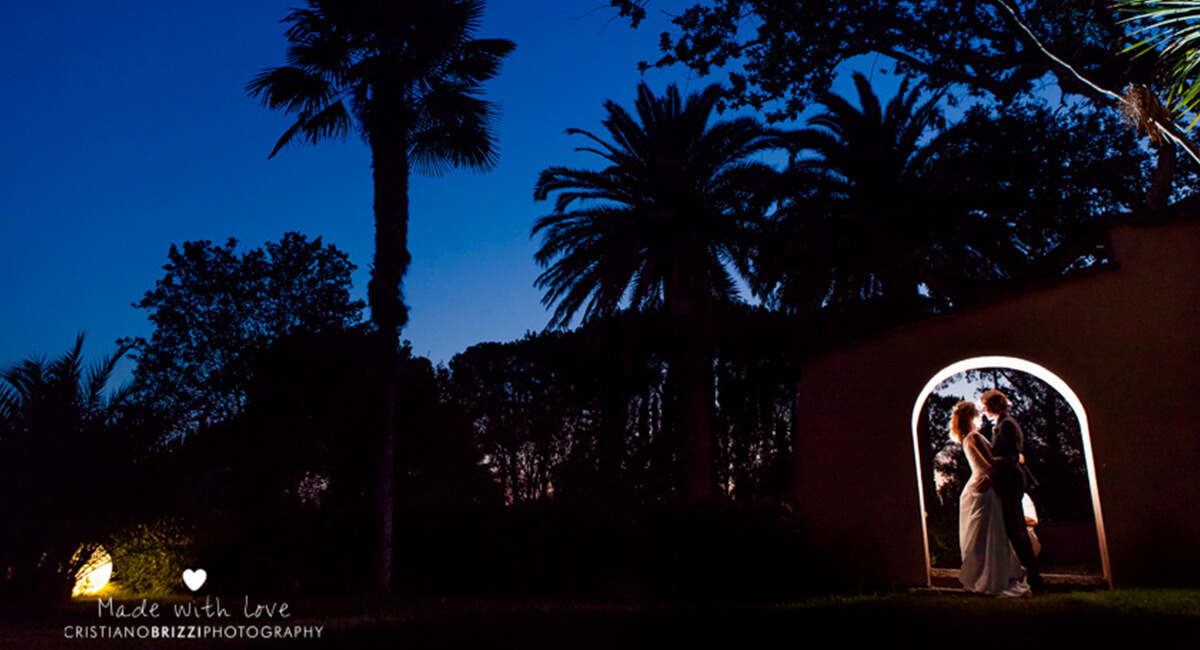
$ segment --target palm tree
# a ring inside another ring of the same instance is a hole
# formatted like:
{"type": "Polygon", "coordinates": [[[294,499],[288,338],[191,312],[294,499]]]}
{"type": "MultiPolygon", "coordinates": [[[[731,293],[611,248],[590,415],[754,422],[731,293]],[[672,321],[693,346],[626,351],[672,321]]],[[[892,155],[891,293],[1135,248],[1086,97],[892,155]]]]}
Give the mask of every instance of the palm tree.
{"type": "Polygon", "coordinates": [[[600,156],[608,164],[599,170],[551,167],[540,172],[534,197],[541,201],[556,193],[554,212],[538,219],[531,234],[544,236],[536,259],[545,270],[537,280],[547,306],[557,303],[550,326],[565,327],[582,309],[584,321],[615,313],[624,307],[664,311],[675,343],[668,356],[679,403],[683,492],[689,499],[711,497],[711,410],[713,403],[713,322],[718,302],[737,298],[734,270],[744,272],[753,236],[765,209],[759,192],[776,172],[768,165],[755,159],[756,154],[781,146],[778,135],[750,116],[709,123],[722,89],[716,84],[683,99],[674,84],[659,98],[644,84],[639,85],[634,115],[611,101],[605,102],[607,140],[580,128],[566,131],[589,139],[592,145],[580,149],[600,156]]]}
{"type": "Polygon", "coordinates": [[[1139,25],[1130,35],[1137,40],[1129,49],[1141,54],[1156,52],[1160,77],[1167,87],[1166,104],[1172,111],[1181,116],[1200,108],[1200,0],[1115,0],[1113,6],[1119,12],[1130,14],[1124,20],[1139,25]]]}
{"type": "Polygon", "coordinates": [[[932,195],[939,189],[923,176],[927,163],[937,148],[923,138],[944,126],[937,95],[921,103],[922,88],[905,79],[894,97],[884,106],[863,74],[853,74],[860,107],[830,92],[820,98],[825,111],[808,119],[807,127],[789,135],[794,158],[787,171],[793,194],[776,214],[776,220],[788,236],[775,237],[767,246],[794,245],[796,250],[776,251],[759,259],[757,290],[763,294],[775,291],[779,301],[801,310],[868,302],[884,305],[893,315],[922,309],[924,272],[930,267],[931,233],[943,226],[932,195]]]}
{"type": "Polygon", "coordinates": [[[76,553],[82,544],[96,543],[106,533],[114,504],[109,500],[113,482],[110,473],[116,471],[131,451],[113,433],[118,409],[129,392],[127,388],[106,395],[105,388],[117,364],[130,347],[124,344],[114,353],[87,367],[83,360],[84,334],[80,333],[73,348],[57,358],[32,357],[0,371],[0,492],[9,496],[0,502],[0,519],[6,524],[0,538],[0,564],[9,567],[11,582],[41,595],[59,599],[69,594],[76,572],[91,553],[76,553]]]}
{"type": "Polygon", "coordinates": [[[371,150],[374,185],[375,255],[368,295],[372,321],[379,335],[382,373],[382,451],[380,455],[378,589],[390,591],[395,398],[399,332],[408,319],[400,285],[411,259],[407,250],[409,176],[414,171],[438,175],[458,165],[481,171],[493,167],[497,157],[492,131],[497,107],[480,97],[482,83],[497,76],[502,60],[516,47],[510,40],[474,38],[485,6],[481,0],[307,0],[308,9],[296,9],[287,16],[288,65],[263,71],[246,86],[266,107],[297,116],[296,122],[280,137],[271,155],[297,139],[316,142],[357,130],[371,150]]]}
{"type": "Polygon", "coordinates": [[[792,161],[786,173],[786,194],[770,224],[772,231],[755,262],[755,290],[779,308],[799,313],[833,312],[847,324],[876,328],[942,311],[1019,283],[1096,263],[1095,217],[1115,205],[1128,205],[1141,178],[1141,154],[1131,133],[1116,129],[1097,112],[1056,110],[1033,104],[1010,105],[1001,113],[975,106],[957,123],[946,128],[935,95],[928,99],[906,79],[886,104],[877,97],[865,76],[855,75],[858,104],[833,94],[822,96],[824,111],[809,120],[808,127],[791,135],[792,161]],[[1012,147],[1017,141],[1033,143],[1027,147],[1012,147]]]}
{"type": "Polygon", "coordinates": [[[1158,156],[1154,181],[1148,193],[1147,204],[1153,208],[1165,206],[1171,192],[1176,166],[1176,145],[1180,145],[1195,159],[1200,161],[1200,152],[1194,142],[1175,124],[1175,120],[1194,114],[1188,128],[1194,127],[1200,119],[1200,46],[1200,0],[1174,0],[1170,2],[1143,0],[1115,0],[1113,7],[1119,12],[1129,14],[1123,21],[1139,25],[1131,34],[1136,42],[1128,48],[1138,55],[1152,54],[1156,56],[1156,76],[1161,85],[1162,97],[1144,84],[1130,84],[1123,93],[1122,111],[1139,131],[1148,134],[1158,156]]]}

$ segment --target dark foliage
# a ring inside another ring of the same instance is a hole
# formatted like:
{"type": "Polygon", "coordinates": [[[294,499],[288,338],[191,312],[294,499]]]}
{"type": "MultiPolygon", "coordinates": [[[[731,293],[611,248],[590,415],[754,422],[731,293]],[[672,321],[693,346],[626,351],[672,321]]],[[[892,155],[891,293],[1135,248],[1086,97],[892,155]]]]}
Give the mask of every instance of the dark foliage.
{"type": "Polygon", "coordinates": [[[349,299],[353,266],[345,254],[332,245],[323,245],[320,238],[310,241],[299,233],[287,233],[277,242],[268,242],[265,247],[238,253],[234,238],[221,247],[204,240],[183,243],[182,249],[171,245],[164,275],[136,306],[147,311],[155,329],[150,338],[124,342],[134,345],[138,364],[135,374],[136,397],[171,420],[176,432],[188,432],[238,415],[245,403],[245,390],[257,354],[291,332],[317,332],[354,326],[361,319],[362,302],[349,299]]]}
{"type": "Polygon", "coordinates": [[[492,343],[479,344],[454,357],[450,366],[451,390],[457,402],[472,416],[476,444],[486,466],[509,502],[521,502],[546,497],[556,493],[557,468],[572,455],[572,448],[583,438],[593,419],[582,408],[579,392],[578,335],[548,333],[538,336],[528,335],[521,341],[506,344],[492,343]]]}
{"type": "Polygon", "coordinates": [[[1105,261],[1099,234],[1114,214],[1141,208],[1153,163],[1132,132],[1113,111],[1095,111],[1079,105],[1052,110],[1041,103],[1013,105],[1004,109],[976,107],[938,138],[936,152],[926,176],[944,187],[943,193],[953,205],[982,217],[981,246],[991,245],[988,257],[995,260],[993,269],[973,267],[960,262],[965,280],[1012,280],[1024,282],[1105,261]],[[1025,142],[1028,146],[1013,146],[1013,142],[1025,142]]]}
{"type": "Polygon", "coordinates": [[[32,357],[0,372],[0,523],[0,596],[15,596],[37,602],[61,600],[70,594],[77,570],[88,560],[94,548],[119,521],[121,505],[128,496],[120,477],[137,453],[136,441],[121,434],[118,406],[126,395],[121,391],[105,393],[106,384],[124,348],[87,368],[82,355],[84,336],[80,334],[73,348],[57,358],[32,357]]]}
{"type": "MultiPolygon", "coordinates": [[[[172,512],[186,516],[202,530],[197,549],[213,576],[213,589],[319,593],[359,592],[367,585],[374,534],[374,476],[363,468],[372,467],[376,447],[372,443],[377,426],[371,401],[379,383],[372,336],[364,331],[327,331],[286,336],[257,357],[243,413],[196,436],[174,450],[165,462],[178,473],[171,500],[172,512]]],[[[397,384],[396,421],[404,434],[394,470],[398,506],[446,507],[496,501],[494,484],[479,469],[467,417],[442,399],[438,376],[428,361],[404,355],[397,384]]]]}
{"type": "MultiPolygon", "coordinates": [[[[1049,73],[1056,73],[1059,85],[1068,92],[1082,93],[1088,90],[1045,57],[1000,3],[993,0],[920,0],[913,2],[842,2],[835,0],[720,0],[695,4],[673,19],[674,31],[663,34],[659,66],[682,64],[701,75],[724,68],[729,69],[726,97],[730,104],[769,108],[772,119],[795,118],[815,98],[828,89],[840,64],[859,56],[882,56],[900,73],[915,73],[938,84],[958,84],[978,93],[987,93],[1004,103],[1037,90],[1037,82],[1049,73]]],[[[1131,81],[1148,80],[1152,61],[1123,53],[1125,29],[1108,1],[1096,0],[1011,0],[1010,4],[1048,49],[1106,88],[1119,89],[1131,81]]],[[[610,0],[610,4],[638,25],[654,0],[610,0]]]]}
{"type": "Polygon", "coordinates": [[[1139,207],[1148,178],[1149,157],[1114,114],[1080,108],[1052,111],[1040,104],[1019,104],[1002,111],[976,106],[947,128],[931,99],[918,104],[919,90],[905,87],[884,107],[863,78],[858,76],[858,108],[839,96],[824,96],[827,109],[795,136],[796,152],[785,197],[771,222],[772,235],[764,240],[758,260],[758,288],[775,307],[828,320],[839,312],[871,314],[861,321],[880,327],[958,307],[1033,281],[1043,280],[1106,261],[1103,233],[1114,211],[1139,207]]]}
{"type": "Polygon", "coordinates": [[[719,333],[716,370],[715,471],[720,492],[735,500],[783,499],[789,493],[790,485],[797,387],[801,363],[795,319],[763,309],[729,305],[721,313],[717,329],[719,333]]]}
{"type": "MultiPolygon", "coordinates": [[[[671,370],[661,351],[667,332],[660,314],[624,311],[612,317],[595,319],[578,330],[530,335],[514,343],[477,345],[456,356],[451,365],[451,393],[472,416],[477,443],[487,466],[511,503],[549,498],[571,502],[651,502],[677,494],[677,426],[668,418],[672,397],[667,387],[671,370]]],[[[786,342],[791,339],[790,321],[780,315],[728,304],[719,313],[715,380],[718,399],[714,399],[714,472],[722,495],[736,499],[780,498],[785,493],[791,441],[796,363],[786,342]]]]}
{"type": "Polygon", "coordinates": [[[938,200],[947,187],[930,176],[926,164],[935,150],[926,137],[945,127],[938,96],[922,99],[922,87],[911,87],[907,78],[887,104],[876,96],[866,76],[855,73],[858,108],[848,99],[828,93],[821,98],[825,111],[809,119],[807,128],[790,134],[792,158],[783,181],[784,193],[774,214],[771,232],[760,248],[757,290],[774,304],[802,314],[826,309],[841,310],[866,302],[878,304],[900,318],[930,312],[932,299],[921,292],[940,240],[950,239],[972,224],[963,219],[971,214],[949,214],[938,200]]]}

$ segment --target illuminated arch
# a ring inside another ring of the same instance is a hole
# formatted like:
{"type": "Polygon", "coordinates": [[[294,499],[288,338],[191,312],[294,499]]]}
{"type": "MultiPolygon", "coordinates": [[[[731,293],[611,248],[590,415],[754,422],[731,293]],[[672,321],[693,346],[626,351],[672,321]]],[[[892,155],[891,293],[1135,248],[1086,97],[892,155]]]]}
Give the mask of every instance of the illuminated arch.
{"type": "Polygon", "coordinates": [[[925,552],[925,565],[927,582],[932,584],[932,574],[921,461],[920,443],[918,437],[918,423],[923,406],[936,387],[948,378],[968,370],[984,368],[1002,368],[1016,370],[1033,375],[1057,390],[1074,412],[1079,422],[1088,480],[1091,496],[1104,580],[1112,589],[1112,581],[1106,539],[1090,438],[1088,420],[1082,403],[1074,392],[1061,378],[1042,366],[1020,358],[1003,356],[983,356],[966,359],[950,365],[935,374],[922,389],[914,406],[911,423],[918,495],[920,501],[921,521],[925,552]]]}

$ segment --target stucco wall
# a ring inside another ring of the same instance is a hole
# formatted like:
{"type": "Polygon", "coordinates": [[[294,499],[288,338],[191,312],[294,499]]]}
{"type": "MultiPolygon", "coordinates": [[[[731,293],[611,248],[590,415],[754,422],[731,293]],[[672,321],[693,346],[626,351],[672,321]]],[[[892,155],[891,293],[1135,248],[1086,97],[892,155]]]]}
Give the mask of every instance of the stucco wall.
{"type": "Polygon", "coordinates": [[[1200,223],[1191,221],[1155,226],[1120,226],[1110,231],[1115,268],[1017,294],[956,314],[907,326],[809,360],[802,370],[795,449],[794,499],[808,521],[815,552],[826,555],[839,572],[854,579],[897,584],[924,584],[926,566],[911,425],[912,410],[924,384],[943,368],[966,358],[990,355],[1014,356],[1039,364],[1062,378],[1081,399],[1089,422],[1114,584],[1200,584],[1200,365],[1200,223]]]}

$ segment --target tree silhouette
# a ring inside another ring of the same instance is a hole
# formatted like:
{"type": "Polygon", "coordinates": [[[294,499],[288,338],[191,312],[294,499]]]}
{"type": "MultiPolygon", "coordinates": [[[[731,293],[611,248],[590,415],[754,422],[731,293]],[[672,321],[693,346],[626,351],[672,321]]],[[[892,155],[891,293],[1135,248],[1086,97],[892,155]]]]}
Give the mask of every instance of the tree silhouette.
{"type": "Polygon", "coordinates": [[[942,247],[941,265],[930,279],[934,293],[962,299],[963,287],[955,285],[956,280],[1025,282],[1106,261],[1101,232],[1108,216],[1117,211],[1130,211],[1142,205],[1150,158],[1135,136],[1112,111],[1098,111],[1085,106],[1057,107],[1024,102],[1001,109],[979,106],[968,110],[964,117],[937,137],[935,153],[923,173],[925,183],[935,186],[937,204],[929,207],[950,211],[947,219],[955,228],[942,247]],[[1012,147],[1014,141],[1030,142],[1029,147],[1012,147]]]}
{"type": "Polygon", "coordinates": [[[788,492],[795,426],[795,413],[801,354],[794,343],[797,329],[795,319],[764,308],[740,305],[723,311],[719,331],[717,375],[718,405],[716,421],[717,456],[716,469],[718,483],[732,498],[755,500],[785,498],[788,492]]]}
{"type": "Polygon", "coordinates": [[[439,174],[454,166],[486,171],[495,164],[496,150],[492,134],[496,106],[480,98],[481,84],[497,75],[502,61],[516,46],[509,40],[474,38],[485,6],[481,0],[441,0],[414,2],[308,0],[308,8],[295,10],[287,16],[288,65],[264,71],[248,84],[247,91],[269,108],[298,116],[296,121],[280,138],[271,155],[298,137],[314,143],[330,137],[347,135],[355,127],[371,150],[374,180],[375,254],[368,296],[372,321],[379,333],[383,382],[380,407],[383,414],[380,461],[380,503],[379,590],[390,591],[392,468],[395,445],[394,400],[398,357],[399,331],[408,319],[400,287],[410,259],[407,249],[409,176],[412,171],[439,174]]]}
{"type": "Polygon", "coordinates": [[[568,461],[572,466],[561,481],[562,493],[581,500],[595,494],[611,502],[650,501],[669,495],[678,486],[677,469],[670,462],[677,450],[668,433],[670,427],[664,417],[667,390],[664,375],[669,338],[661,311],[625,310],[609,317],[595,318],[578,328],[578,350],[575,356],[583,405],[588,412],[598,414],[588,444],[576,444],[568,461]]]}
{"type": "Polygon", "coordinates": [[[235,416],[244,406],[246,383],[253,373],[254,356],[288,334],[354,327],[361,318],[362,302],[350,300],[350,275],[355,267],[338,248],[288,232],[279,241],[239,253],[234,238],[219,246],[205,240],[185,242],[181,248],[171,245],[164,275],[136,306],[147,311],[155,329],[149,340],[139,338],[122,342],[134,346],[138,365],[134,373],[137,400],[162,412],[177,434],[196,430],[235,416]]]}
{"type": "Polygon", "coordinates": [[[932,233],[944,232],[950,226],[942,221],[944,213],[932,206],[934,185],[922,178],[926,160],[935,151],[923,138],[945,125],[936,95],[921,102],[922,88],[905,79],[894,97],[884,106],[863,74],[854,73],[859,108],[834,93],[822,95],[823,112],[809,119],[807,127],[791,135],[791,145],[797,153],[788,171],[801,191],[783,206],[776,217],[798,231],[790,239],[803,250],[777,254],[785,268],[771,268],[772,260],[766,260],[761,291],[780,281],[785,303],[806,310],[870,301],[879,302],[891,313],[909,315],[928,311],[928,299],[921,294],[930,263],[932,233]]]}
{"type": "MultiPolygon", "coordinates": [[[[214,577],[214,588],[262,590],[293,588],[319,592],[358,593],[374,584],[374,546],[376,542],[375,475],[362,470],[375,460],[379,413],[373,407],[379,381],[375,336],[361,329],[329,329],[318,332],[302,331],[289,334],[256,355],[245,389],[246,405],[238,415],[182,442],[161,458],[162,476],[155,482],[167,492],[166,508],[152,515],[180,517],[198,530],[196,540],[214,577]]],[[[479,465],[468,419],[456,405],[442,398],[442,385],[429,360],[411,357],[406,346],[402,351],[396,401],[396,422],[406,434],[399,442],[395,465],[397,514],[426,509],[434,511],[490,500],[498,493],[479,465]]],[[[396,551],[396,565],[406,572],[419,560],[396,551]]]]}
{"type": "MultiPolygon", "coordinates": [[[[625,310],[612,316],[595,318],[572,331],[550,330],[510,342],[478,344],[455,356],[450,365],[449,398],[470,415],[477,447],[487,471],[510,503],[552,500],[588,507],[632,506],[666,501],[678,490],[675,441],[669,436],[666,365],[662,313],[625,310]]],[[[739,501],[778,498],[786,494],[797,371],[793,348],[778,343],[795,334],[792,320],[764,309],[741,306],[719,313],[715,378],[720,395],[714,410],[714,477],[723,494],[739,501]]]]}
{"type": "MultiPolygon", "coordinates": [[[[1038,47],[998,0],[918,0],[902,3],[884,2],[850,3],[833,0],[716,0],[693,3],[673,17],[674,28],[660,39],[661,56],[653,66],[683,65],[702,76],[716,68],[729,67],[728,102],[768,109],[770,119],[797,118],[820,94],[828,91],[842,63],[866,54],[900,73],[913,73],[941,86],[956,84],[977,95],[989,94],[1002,104],[1040,92],[1046,74],[1055,74],[1059,89],[1096,98],[1091,89],[1039,51],[1038,47]]],[[[1150,59],[1133,59],[1122,51],[1126,29],[1108,3],[1052,0],[1010,0],[1014,10],[1049,49],[1106,88],[1119,88],[1144,78],[1150,59]]],[[[608,2],[637,25],[656,0],[612,0],[608,2]]],[[[1138,4],[1140,0],[1123,0],[1123,4],[1138,4]]]]}
{"type": "Polygon", "coordinates": [[[470,415],[475,429],[475,442],[493,479],[499,483],[508,503],[517,503],[547,497],[558,493],[557,470],[574,447],[585,440],[586,419],[578,394],[579,378],[574,370],[578,365],[577,337],[555,332],[538,335],[529,334],[522,340],[506,344],[490,343],[478,344],[455,356],[451,363],[453,387],[457,399],[470,415]]]}
{"type": "Polygon", "coordinates": [[[757,260],[756,290],[772,304],[791,312],[810,313],[829,308],[870,315],[877,326],[944,310],[994,294],[999,289],[1104,261],[1102,217],[1118,207],[1132,208],[1141,203],[1148,157],[1133,133],[1119,124],[1115,116],[1081,108],[1056,110],[1035,104],[1016,104],[998,113],[986,107],[971,108],[957,124],[946,127],[933,100],[921,101],[919,90],[905,83],[885,107],[862,75],[855,75],[859,106],[833,94],[823,98],[826,109],[793,137],[794,156],[783,198],[757,260]],[[1036,146],[1012,147],[1013,141],[1029,141],[1036,146]]]}
{"type": "Polygon", "coordinates": [[[551,167],[541,171],[534,196],[541,201],[557,193],[554,212],[538,219],[531,233],[544,236],[536,258],[545,269],[536,284],[546,292],[542,302],[557,305],[550,325],[563,327],[582,309],[584,320],[617,312],[626,300],[635,309],[664,309],[674,343],[668,362],[679,405],[684,495],[690,498],[708,498],[712,492],[711,445],[714,314],[719,301],[737,297],[732,268],[744,270],[752,235],[764,212],[761,190],[775,174],[771,167],[753,159],[756,154],[779,146],[779,136],[749,116],[709,123],[721,92],[713,85],[684,99],[673,84],[657,98],[644,83],[639,85],[634,115],[611,101],[605,103],[607,140],[580,128],[567,130],[591,140],[592,146],[582,148],[603,158],[608,165],[600,170],[551,167]]]}

